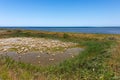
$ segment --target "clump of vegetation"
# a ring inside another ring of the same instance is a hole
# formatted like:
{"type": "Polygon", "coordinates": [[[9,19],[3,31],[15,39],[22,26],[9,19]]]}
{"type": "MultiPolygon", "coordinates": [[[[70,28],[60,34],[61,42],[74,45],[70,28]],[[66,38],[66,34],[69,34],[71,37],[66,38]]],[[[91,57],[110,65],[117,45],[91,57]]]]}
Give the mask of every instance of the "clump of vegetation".
{"type": "Polygon", "coordinates": [[[7,30],[6,32],[13,32],[11,30],[7,30]]]}
{"type": "Polygon", "coordinates": [[[63,36],[63,38],[68,38],[70,36],[68,34],[64,33],[63,36]]]}

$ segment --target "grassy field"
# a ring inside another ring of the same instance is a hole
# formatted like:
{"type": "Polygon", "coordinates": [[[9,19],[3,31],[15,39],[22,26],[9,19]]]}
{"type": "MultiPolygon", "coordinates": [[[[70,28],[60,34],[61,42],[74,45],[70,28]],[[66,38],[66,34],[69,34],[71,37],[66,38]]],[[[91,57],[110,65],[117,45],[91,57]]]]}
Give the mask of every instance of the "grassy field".
{"type": "Polygon", "coordinates": [[[20,30],[8,30],[3,33],[0,33],[0,38],[17,37],[35,37],[39,38],[40,37],[45,38],[58,39],[64,41],[74,42],[80,44],[78,45],[85,49],[84,51],[74,58],[66,60],[58,65],[54,65],[45,67],[37,66],[20,62],[16,62],[8,57],[5,57],[1,56],[0,59],[0,79],[5,80],[120,80],[120,50],[119,52],[120,46],[120,35],[108,34],[92,34],[66,33],[50,32],[38,31],[34,31],[26,30],[28,31],[20,30]]]}

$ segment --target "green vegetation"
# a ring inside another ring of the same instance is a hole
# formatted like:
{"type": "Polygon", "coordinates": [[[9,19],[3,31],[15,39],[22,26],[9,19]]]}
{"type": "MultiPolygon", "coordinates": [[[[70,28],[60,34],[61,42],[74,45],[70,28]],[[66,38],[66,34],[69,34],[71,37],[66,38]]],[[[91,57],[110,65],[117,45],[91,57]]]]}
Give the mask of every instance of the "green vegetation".
{"type": "Polygon", "coordinates": [[[119,35],[115,35],[95,34],[81,34],[63,33],[48,32],[28,31],[18,31],[14,30],[16,31],[11,31],[7,32],[1,36],[0,36],[1,38],[14,37],[42,37],[47,38],[58,39],[64,41],[69,41],[79,43],[79,46],[84,47],[85,49],[84,51],[74,58],[70,59],[67,60],[59,64],[60,65],[45,66],[44,67],[27,64],[21,62],[17,62],[13,60],[8,57],[5,57],[1,56],[0,59],[0,78],[4,80],[46,80],[119,80],[120,78],[120,73],[116,70],[120,70],[120,59],[119,50],[118,52],[119,47],[115,48],[115,47],[117,44],[115,43],[119,43],[120,45],[120,42],[117,42],[117,40],[119,37],[119,35]],[[114,38],[110,39],[109,40],[109,36],[111,36],[114,38]],[[116,57],[115,54],[117,50],[117,52],[118,55],[116,57]],[[114,59],[114,61],[111,60],[114,59]],[[117,68],[114,67],[118,66],[117,67],[117,68]],[[114,48],[115,50],[113,50],[114,48]]]}
{"type": "Polygon", "coordinates": [[[69,38],[69,35],[65,33],[63,34],[63,38],[69,38]]]}

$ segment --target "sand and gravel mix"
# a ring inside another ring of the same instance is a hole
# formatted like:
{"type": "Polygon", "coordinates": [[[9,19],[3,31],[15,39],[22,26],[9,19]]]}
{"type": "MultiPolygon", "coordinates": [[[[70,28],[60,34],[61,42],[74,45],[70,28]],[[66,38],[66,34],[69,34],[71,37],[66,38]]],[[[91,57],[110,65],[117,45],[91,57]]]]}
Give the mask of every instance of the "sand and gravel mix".
{"type": "Polygon", "coordinates": [[[23,54],[29,52],[33,51],[37,51],[43,53],[43,52],[52,53],[56,51],[63,51],[71,47],[73,47],[77,45],[76,43],[68,42],[63,42],[59,40],[48,39],[42,38],[33,38],[21,37],[17,37],[15,38],[4,38],[0,39],[0,52],[2,52],[15,51],[15,52],[23,54]]]}

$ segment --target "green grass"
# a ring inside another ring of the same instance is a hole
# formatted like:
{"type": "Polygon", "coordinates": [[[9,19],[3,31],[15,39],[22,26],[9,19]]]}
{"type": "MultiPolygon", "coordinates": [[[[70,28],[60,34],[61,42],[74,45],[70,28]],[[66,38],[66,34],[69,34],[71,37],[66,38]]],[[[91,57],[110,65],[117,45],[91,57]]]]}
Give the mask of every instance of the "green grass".
{"type": "MultiPolygon", "coordinates": [[[[8,73],[9,71],[13,71],[15,75],[16,74],[18,75],[14,76],[21,80],[28,80],[33,79],[44,80],[115,80],[114,77],[115,75],[113,71],[107,63],[111,56],[111,54],[109,51],[110,48],[111,50],[111,46],[115,43],[115,40],[110,40],[103,38],[104,39],[99,39],[95,37],[91,38],[92,37],[84,37],[82,36],[78,37],[72,36],[69,34],[65,33],[61,36],[62,35],[58,36],[60,34],[58,33],[51,34],[43,33],[34,33],[22,31],[15,31],[11,33],[3,36],[4,37],[41,37],[45,38],[58,39],[64,41],[68,41],[72,42],[79,43],[79,46],[82,46],[86,49],[74,58],[66,60],[58,65],[54,65],[45,67],[37,66],[29,64],[26,64],[21,62],[17,62],[13,60],[8,57],[1,57],[0,60],[0,65],[2,66],[1,70],[4,69],[4,72],[0,71],[0,78],[2,78],[4,80],[10,79],[10,75],[8,73]]],[[[100,37],[100,34],[99,35],[100,37]]]]}
{"type": "Polygon", "coordinates": [[[109,53],[105,53],[107,52],[103,49],[107,48],[111,47],[110,46],[109,42],[103,42],[102,44],[98,42],[89,42],[87,43],[88,44],[84,43],[88,46],[85,51],[84,51],[76,57],[72,59],[64,61],[64,62],[57,66],[48,68],[48,72],[49,70],[51,71],[47,73],[50,74],[54,74],[50,76],[54,76],[53,75],[57,77],[58,77],[62,74],[63,77],[61,78],[67,79],[65,80],[70,79],[71,79],[75,77],[77,77],[74,79],[84,79],[82,80],[86,79],[89,80],[89,79],[93,80],[98,79],[96,80],[101,80],[99,79],[104,80],[102,79],[107,80],[112,79],[113,75],[114,74],[110,71],[106,69],[108,69],[107,66],[108,68],[107,64],[104,63],[104,62],[107,58],[108,56],[109,58],[109,53]]]}

